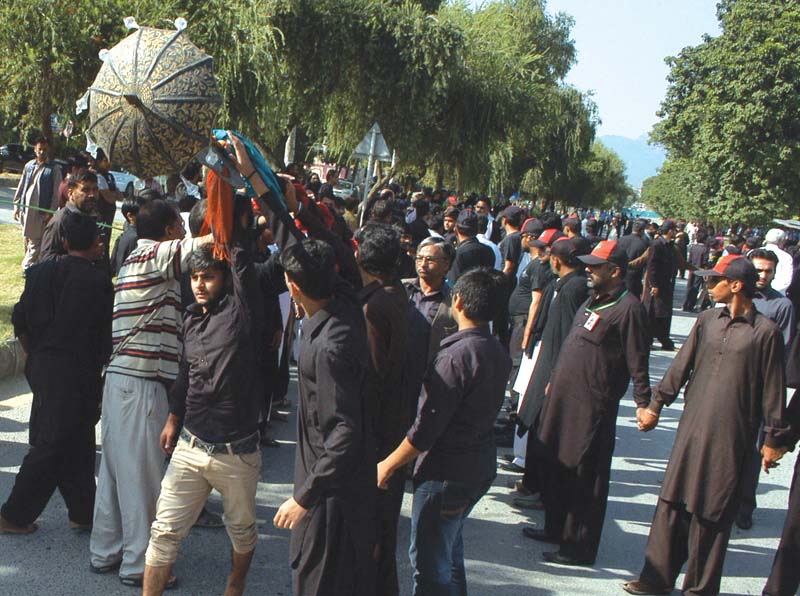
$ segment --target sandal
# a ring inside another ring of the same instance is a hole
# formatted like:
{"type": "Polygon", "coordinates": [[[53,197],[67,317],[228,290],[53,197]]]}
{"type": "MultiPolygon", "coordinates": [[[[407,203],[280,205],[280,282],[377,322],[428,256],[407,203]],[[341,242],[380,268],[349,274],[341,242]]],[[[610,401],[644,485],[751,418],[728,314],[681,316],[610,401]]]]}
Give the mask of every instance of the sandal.
{"type": "MultiPolygon", "coordinates": [[[[119,577],[122,584],[129,587],[142,588],[143,586],[143,576],[132,576],[128,577],[119,577]]],[[[169,578],[164,587],[164,591],[175,589],[178,585],[178,579],[175,575],[169,578]]]]}

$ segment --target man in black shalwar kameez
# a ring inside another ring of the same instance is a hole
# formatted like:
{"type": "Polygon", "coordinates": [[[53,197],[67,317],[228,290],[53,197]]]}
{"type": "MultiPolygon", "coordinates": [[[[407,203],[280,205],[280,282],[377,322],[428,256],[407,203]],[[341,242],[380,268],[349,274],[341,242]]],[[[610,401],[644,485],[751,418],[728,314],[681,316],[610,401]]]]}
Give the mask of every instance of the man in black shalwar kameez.
{"type": "Polygon", "coordinates": [[[650,338],[644,306],[625,287],[625,271],[628,261],[625,252],[613,241],[601,241],[589,255],[578,257],[586,264],[592,291],[590,297],[576,313],[570,333],[563,343],[540,416],[538,438],[550,470],[546,491],[548,522],[547,530],[526,532],[527,537],[560,544],[560,551],[543,553],[545,561],[568,565],[593,565],[598,551],[607,503],[617,415],[620,401],[633,378],[633,397],[638,406],[645,406],[651,401],[648,366],[650,338]]]}
{"type": "Polygon", "coordinates": [[[756,289],[757,274],[751,262],[738,255],[729,255],[719,260],[713,269],[694,273],[707,278],[707,285],[714,300],[727,306],[703,312],[655,392],[651,404],[637,412],[640,430],[647,431],[656,426],[661,408],[674,402],[684,384],[689,380],[684,398],[684,409],[660,493],[645,553],[645,564],[638,580],[624,584],[624,589],[633,594],[665,594],[671,592],[683,564],[687,563],[683,594],[718,594],[729,535],[738,507],[737,491],[743,466],[763,419],[765,440],[762,450],[763,466],[766,472],[782,457],[791,433],[785,418],[785,385],[783,336],[775,324],[756,310],[752,302],[756,289]]]}
{"type": "Polygon", "coordinates": [[[293,591],[296,596],[372,596],[375,590],[373,548],[375,540],[374,519],[374,495],[376,483],[376,463],[375,450],[366,416],[365,381],[370,356],[362,307],[349,285],[335,275],[333,250],[324,242],[308,239],[283,250],[281,260],[292,299],[301,305],[307,316],[302,335],[298,365],[299,389],[298,430],[293,496],[279,508],[274,521],[276,527],[292,529],[290,561],[293,571],[293,591]]]}

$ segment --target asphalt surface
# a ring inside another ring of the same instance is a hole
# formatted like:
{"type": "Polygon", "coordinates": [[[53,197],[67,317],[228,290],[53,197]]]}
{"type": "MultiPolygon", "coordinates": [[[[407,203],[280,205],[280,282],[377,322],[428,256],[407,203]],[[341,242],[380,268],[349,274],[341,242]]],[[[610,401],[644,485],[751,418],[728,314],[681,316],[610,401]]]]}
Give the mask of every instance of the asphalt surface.
{"type": "MultiPolygon", "coordinates": [[[[608,509],[600,553],[594,568],[569,568],[541,562],[541,553],[554,547],[530,541],[520,533],[525,524],[542,524],[542,513],[522,511],[511,507],[512,491],[505,486],[518,475],[501,472],[488,495],[476,506],[464,529],[467,576],[472,596],[585,595],[623,594],[620,583],[636,577],[641,567],[648,529],[681,412],[680,402],[663,412],[660,428],[648,434],[639,433],[634,423],[635,405],[628,395],[621,406],[608,509]]],[[[30,536],[0,535],[0,595],[129,595],[137,592],[121,585],[115,575],[99,576],[88,572],[88,535],[70,532],[63,500],[56,493],[39,520],[40,531],[30,536]]],[[[291,593],[288,560],[289,532],[273,528],[271,521],[278,507],[291,493],[296,418],[292,407],[289,423],[274,422],[274,436],[283,443],[279,449],[263,449],[263,470],[257,496],[260,537],[246,593],[285,596],[291,593]]],[[[788,454],[779,467],[761,479],[753,528],[747,532],[734,528],[726,560],[722,594],[760,594],[769,571],[784,519],[795,454],[788,454]]],[[[229,542],[224,530],[193,530],[184,542],[175,570],[182,584],[175,593],[202,596],[222,593],[229,564],[229,542]]],[[[7,498],[20,463],[27,450],[27,423],[31,398],[25,379],[15,378],[0,384],[0,500],[7,498]]],[[[400,525],[398,558],[402,595],[412,593],[407,554],[411,495],[407,488],[400,525]]],[[[655,350],[650,361],[653,384],[662,376],[675,354],[655,350]]],[[[680,344],[691,328],[695,317],[676,312],[672,329],[674,339],[680,344]]],[[[212,493],[212,508],[221,512],[219,496],[212,493]]],[[[296,382],[291,382],[290,399],[296,405],[296,382]]]]}

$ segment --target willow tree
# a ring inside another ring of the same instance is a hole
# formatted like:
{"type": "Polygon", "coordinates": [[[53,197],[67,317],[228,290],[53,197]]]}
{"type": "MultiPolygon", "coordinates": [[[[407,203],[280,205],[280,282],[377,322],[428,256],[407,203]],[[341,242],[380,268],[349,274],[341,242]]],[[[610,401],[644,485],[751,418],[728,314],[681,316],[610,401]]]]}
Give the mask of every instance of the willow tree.
{"type": "Polygon", "coordinates": [[[0,85],[0,111],[5,122],[14,123],[20,138],[34,130],[48,137],[52,137],[50,114],[72,115],[75,109],[75,100],[82,95],[99,68],[98,51],[120,38],[125,31],[116,0],[99,0],[89,3],[54,0],[3,0],[0,4],[0,85]]]}

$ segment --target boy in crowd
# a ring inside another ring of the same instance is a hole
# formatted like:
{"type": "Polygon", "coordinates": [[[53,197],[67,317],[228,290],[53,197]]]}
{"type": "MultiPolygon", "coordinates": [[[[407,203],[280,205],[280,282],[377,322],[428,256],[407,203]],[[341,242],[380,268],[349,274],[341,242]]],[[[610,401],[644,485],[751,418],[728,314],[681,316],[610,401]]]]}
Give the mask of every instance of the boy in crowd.
{"type": "Polygon", "coordinates": [[[184,350],[177,380],[170,394],[169,416],[160,438],[161,450],[173,456],[163,480],[146,556],[144,595],[160,595],[168,582],[181,540],[187,535],[202,509],[212,488],[223,494],[224,519],[232,544],[232,567],[225,592],[226,596],[241,596],[257,541],[255,493],[261,470],[258,425],[261,397],[258,376],[251,373],[259,367],[260,328],[255,324],[254,310],[259,308],[259,291],[253,268],[244,250],[235,246],[231,249],[232,269],[226,261],[215,260],[207,247],[194,252],[189,259],[191,285],[196,303],[188,307],[184,325],[184,350]]]}
{"type": "Polygon", "coordinates": [[[453,289],[452,309],[459,331],[443,340],[440,351],[425,378],[416,420],[399,446],[378,465],[378,486],[386,487],[392,476],[416,458],[410,553],[414,576],[414,594],[466,593],[462,530],[465,521],[475,505],[489,489],[496,474],[496,449],[494,441],[494,423],[503,401],[506,382],[511,368],[511,361],[506,351],[490,333],[488,324],[497,314],[502,301],[503,274],[487,269],[476,269],[463,274],[453,289]]]}

